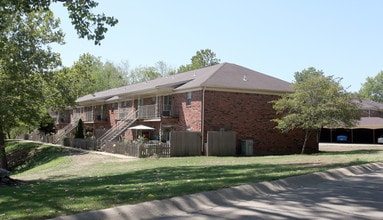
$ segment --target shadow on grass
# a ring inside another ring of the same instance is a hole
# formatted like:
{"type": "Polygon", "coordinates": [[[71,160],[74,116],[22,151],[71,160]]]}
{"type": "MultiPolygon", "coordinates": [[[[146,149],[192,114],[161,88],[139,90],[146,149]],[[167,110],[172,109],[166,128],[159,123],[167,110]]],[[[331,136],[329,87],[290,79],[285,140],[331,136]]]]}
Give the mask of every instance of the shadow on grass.
{"type": "MultiPolygon", "coordinates": [[[[214,190],[239,185],[273,180],[346,166],[350,164],[315,165],[308,163],[298,164],[256,164],[209,166],[185,166],[163,167],[133,171],[117,175],[103,176],[95,176],[57,180],[53,178],[39,181],[32,181],[25,185],[8,189],[0,188],[0,203],[7,204],[0,206],[0,214],[4,214],[8,219],[40,219],[111,207],[126,204],[134,204],[151,200],[157,200],[200,192],[214,190]]],[[[363,161],[357,161],[358,164],[367,163],[363,161]]]]}

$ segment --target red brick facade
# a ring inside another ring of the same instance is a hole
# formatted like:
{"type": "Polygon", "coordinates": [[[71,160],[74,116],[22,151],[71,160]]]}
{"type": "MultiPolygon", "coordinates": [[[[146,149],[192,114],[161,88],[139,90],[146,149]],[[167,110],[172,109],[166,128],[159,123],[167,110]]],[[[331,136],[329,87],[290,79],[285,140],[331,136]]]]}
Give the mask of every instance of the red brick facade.
{"type": "MultiPolygon", "coordinates": [[[[173,117],[161,117],[159,121],[153,121],[137,120],[137,124],[143,123],[156,129],[148,133],[148,138],[153,139],[160,135],[160,131],[170,127],[170,131],[194,131],[203,132],[204,141],[206,143],[207,131],[235,131],[237,135],[237,152],[239,155],[241,148],[241,140],[248,139],[253,139],[253,151],[254,155],[289,154],[296,153],[300,153],[304,138],[303,131],[294,131],[285,134],[274,128],[277,124],[271,121],[276,115],[269,101],[276,100],[279,96],[275,95],[271,95],[248,93],[215,91],[205,90],[207,91],[199,90],[190,92],[172,94],[171,98],[173,117]]],[[[119,116],[119,107],[118,103],[103,104],[103,109],[104,115],[99,118],[95,115],[95,120],[88,123],[85,122],[85,127],[94,132],[98,129],[108,129],[115,124],[119,116]]],[[[159,109],[162,110],[162,96],[144,98],[141,103],[143,105],[153,105],[157,104],[159,109]]],[[[308,152],[318,152],[318,147],[316,137],[312,136],[305,151],[308,152]]],[[[126,101],[126,107],[137,109],[138,101],[126,101]]],[[[131,130],[127,130],[124,138],[132,140],[135,133],[131,130]]],[[[94,110],[100,112],[100,106],[94,106],[94,110]]]]}
{"type": "Polygon", "coordinates": [[[188,130],[193,131],[201,131],[202,107],[202,91],[192,91],[191,94],[191,101],[190,105],[187,105],[187,97],[188,93],[175,94],[173,95],[174,99],[174,105],[177,110],[179,119],[177,125],[173,129],[179,131],[184,131],[188,130]]]}
{"type": "MultiPolygon", "coordinates": [[[[277,124],[271,121],[276,117],[275,112],[269,102],[279,98],[275,95],[270,95],[230,92],[205,91],[204,97],[205,101],[204,108],[204,130],[206,138],[207,131],[217,131],[221,130],[230,131],[235,131],[237,134],[237,152],[240,153],[240,142],[244,139],[252,139],[254,143],[253,151],[255,155],[286,154],[300,153],[301,147],[303,143],[304,133],[301,131],[295,131],[284,134],[280,131],[274,128],[277,124]]],[[[305,152],[318,152],[318,145],[314,136],[312,135],[305,152]]],[[[196,100],[187,112],[196,112],[200,102],[196,100]]],[[[198,114],[190,114],[196,117],[185,121],[197,121],[198,114]]],[[[202,91],[193,93],[201,94],[199,96],[202,100],[202,91]]]]}
{"type": "MultiPolygon", "coordinates": [[[[298,130],[287,133],[283,133],[279,130],[275,129],[276,123],[270,121],[276,117],[276,115],[269,101],[276,100],[280,96],[274,95],[255,94],[234,92],[204,91],[201,90],[192,92],[192,100],[190,105],[186,105],[187,93],[173,94],[173,104],[178,110],[178,121],[162,119],[163,124],[173,124],[172,130],[179,131],[189,130],[202,132],[202,126],[204,126],[204,135],[206,143],[206,135],[208,131],[217,131],[221,130],[230,131],[235,131],[237,134],[237,153],[240,153],[241,140],[246,139],[252,139],[254,143],[253,151],[255,155],[285,154],[300,153],[304,138],[304,133],[298,130]],[[204,116],[202,113],[202,104],[204,98],[204,116]],[[204,117],[204,123],[201,122],[204,117]]],[[[305,152],[318,152],[318,146],[315,135],[310,138],[305,152]]]]}
{"type": "MultiPolygon", "coordinates": [[[[241,149],[241,140],[252,139],[254,144],[253,151],[255,155],[299,153],[304,139],[302,131],[295,131],[284,134],[274,128],[276,124],[270,120],[276,117],[275,112],[269,102],[278,98],[278,94],[292,91],[290,83],[284,81],[235,64],[223,63],[177,74],[171,77],[162,77],[148,81],[94,93],[78,98],[77,102],[80,107],[73,112],[76,116],[73,121],[83,118],[87,129],[95,131],[103,131],[112,127],[118,120],[131,122],[126,118],[137,111],[135,124],[130,124],[125,126],[141,124],[149,126],[155,129],[148,131],[148,138],[163,141],[168,141],[172,131],[188,131],[201,132],[201,145],[207,142],[207,131],[236,131],[238,154],[241,149]],[[270,95],[256,93],[262,90],[270,95]]],[[[319,149],[314,137],[309,142],[308,152],[315,152],[319,149]]],[[[124,137],[132,140],[134,132],[128,129],[124,137]]]]}

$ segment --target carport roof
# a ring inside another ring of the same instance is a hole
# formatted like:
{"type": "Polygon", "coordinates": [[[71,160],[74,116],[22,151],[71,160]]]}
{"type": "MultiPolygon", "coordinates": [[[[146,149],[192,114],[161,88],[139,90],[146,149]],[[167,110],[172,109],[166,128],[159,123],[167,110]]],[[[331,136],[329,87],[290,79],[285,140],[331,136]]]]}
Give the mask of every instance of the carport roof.
{"type": "Polygon", "coordinates": [[[354,129],[362,128],[373,129],[378,129],[383,128],[383,118],[377,117],[362,117],[355,128],[354,126],[354,129]]]}
{"type": "Polygon", "coordinates": [[[383,104],[369,100],[361,100],[361,106],[362,104],[361,108],[363,109],[376,110],[381,110],[382,112],[383,108],[383,104]]]}

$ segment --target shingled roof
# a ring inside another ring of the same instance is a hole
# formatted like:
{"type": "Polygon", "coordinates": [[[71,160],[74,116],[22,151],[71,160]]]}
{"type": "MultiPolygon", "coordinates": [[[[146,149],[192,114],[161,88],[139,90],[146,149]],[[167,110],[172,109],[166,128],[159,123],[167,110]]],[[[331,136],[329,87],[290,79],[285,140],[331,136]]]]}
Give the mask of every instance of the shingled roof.
{"type": "Polygon", "coordinates": [[[250,92],[269,93],[271,94],[280,93],[292,92],[290,83],[258,72],[235,64],[226,63],[219,64],[170,76],[159,78],[153,80],[111,89],[84,96],[77,99],[76,102],[80,104],[82,103],[89,102],[106,101],[116,99],[120,96],[135,96],[152,93],[155,94],[162,90],[166,90],[174,92],[188,91],[200,88],[215,89],[226,89],[250,92]]]}
{"type": "Polygon", "coordinates": [[[361,107],[362,109],[373,110],[383,111],[383,104],[381,103],[376,102],[369,100],[363,100],[359,101],[361,102],[361,107]]]}

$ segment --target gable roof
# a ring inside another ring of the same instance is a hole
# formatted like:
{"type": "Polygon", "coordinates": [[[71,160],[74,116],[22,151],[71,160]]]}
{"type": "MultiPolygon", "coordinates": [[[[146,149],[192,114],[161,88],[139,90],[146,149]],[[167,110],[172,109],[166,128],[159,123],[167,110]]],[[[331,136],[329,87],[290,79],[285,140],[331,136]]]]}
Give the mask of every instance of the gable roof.
{"type": "Polygon", "coordinates": [[[287,82],[268,75],[263,74],[258,72],[235,64],[227,63],[224,63],[200,69],[195,71],[195,75],[201,75],[188,83],[181,86],[174,90],[178,90],[189,89],[195,87],[201,87],[218,88],[229,89],[248,90],[268,92],[292,92],[291,84],[287,82]]]}
{"type": "Polygon", "coordinates": [[[155,94],[161,91],[177,92],[191,90],[198,88],[221,89],[226,89],[242,91],[248,91],[273,94],[276,93],[281,93],[292,92],[290,83],[235,64],[226,63],[219,64],[199,69],[181,73],[148,81],[107,90],[86,95],[77,99],[76,102],[80,104],[87,102],[102,102],[110,100],[116,100],[120,96],[137,96],[147,94],[155,94]]]}

